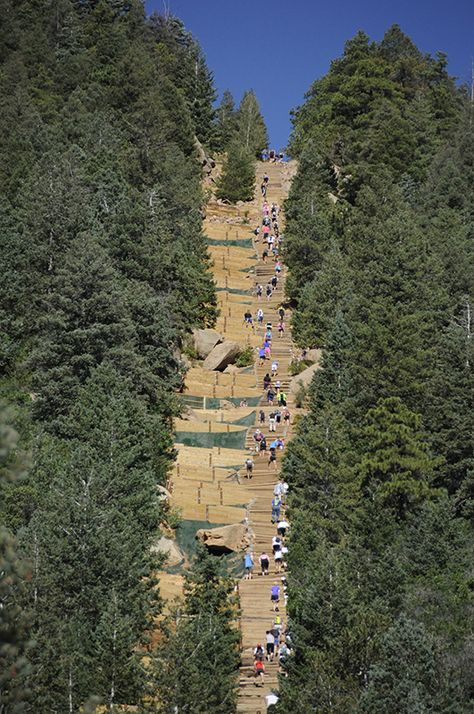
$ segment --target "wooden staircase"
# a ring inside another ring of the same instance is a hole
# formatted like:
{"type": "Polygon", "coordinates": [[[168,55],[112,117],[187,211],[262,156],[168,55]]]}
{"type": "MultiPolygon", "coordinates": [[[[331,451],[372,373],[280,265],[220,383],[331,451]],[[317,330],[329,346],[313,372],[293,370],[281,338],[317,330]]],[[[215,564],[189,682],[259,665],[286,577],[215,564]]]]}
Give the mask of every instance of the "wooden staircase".
{"type": "MultiPolygon", "coordinates": [[[[291,339],[290,314],[286,309],[284,337],[277,335],[278,309],[284,298],[285,266],[270,301],[264,295],[257,301],[254,289],[256,284],[266,285],[275,273],[272,257],[262,262],[263,238],[250,244],[255,226],[261,225],[263,201],[259,189],[261,178],[266,171],[269,177],[267,201],[277,203],[281,209],[296,168],[294,164],[267,164],[257,163],[257,186],[254,201],[242,206],[228,206],[212,201],[208,205],[204,230],[211,240],[209,250],[212,259],[220,312],[216,328],[226,339],[234,340],[257,349],[262,344],[267,320],[273,323],[272,359],[279,361],[278,378],[289,399],[288,404],[292,417],[289,427],[281,423],[274,434],[268,431],[268,414],[275,408],[267,405],[263,388],[263,376],[271,370],[271,362],[259,367],[257,358],[253,369],[231,373],[208,373],[197,364],[187,372],[185,397],[194,412],[192,418],[180,420],[176,423],[178,456],[170,481],[172,503],[180,508],[184,519],[221,524],[247,521],[252,534],[255,565],[253,579],[238,581],[241,610],[241,665],[239,674],[237,711],[254,714],[266,712],[265,695],[278,688],[278,658],[266,665],[265,686],[257,686],[253,671],[253,649],[259,641],[265,648],[265,632],[273,626],[274,615],[270,599],[271,584],[282,583],[274,568],[271,540],[277,529],[271,522],[271,505],[274,485],[278,480],[283,452],[278,449],[276,468],[268,467],[268,455],[256,455],[252,436],[257,425],[263,431],[269,444],[274,436],[282,436],[287,443],[292,434],[292,422],[298,411],[292,403],[288,388],[290,377],[288,368],[295,352],[291,339]],[[198,447],[179,442],[179,434],[227,434],[231,435],[247,428],[242,448],[198,447]],[[255,317],[258,306],[264,310],[263,327],[247,328],[243,322],[243,314],[248,308],[255,317]],[[260,575],[258,557],[264,549],[270,555],[270,574],[264,577],[260,575]],[[253,479],[245,480],[245,460],[251,451],[254,459],[253,479]],[[235,425],[243,418],[249,418],[252,413],[256,422],[249,428],[235,425]],[[249,405],[229,408],[228,400],[234,400],[234,404],[245,398],[249,405]],[[264,426],[257,423],[260,409],[266,413],[264,426]],[[239,471],[239,480],[229,478],[233,467],[239,471]]],[[[162,595],[175,594],[180,576],[164,574],[160,576],[162,595]]],[[[282,588],[279,614],[285,627],[286,619],[282,588]]],[[[279,218],[280,232],[284,232],[284,217],[281,211],[279,218]]]]}

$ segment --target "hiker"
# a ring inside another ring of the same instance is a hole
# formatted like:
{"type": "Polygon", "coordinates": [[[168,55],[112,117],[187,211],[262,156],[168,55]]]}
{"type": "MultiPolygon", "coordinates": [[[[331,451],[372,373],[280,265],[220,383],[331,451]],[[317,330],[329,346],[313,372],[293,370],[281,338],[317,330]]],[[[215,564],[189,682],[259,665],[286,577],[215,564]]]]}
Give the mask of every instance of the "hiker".
{"type": "Polygon", "coordinates": [[[256,295],[258,299],[261,299],[263,292],[263,287],[261,284],[257,284],[256,287],[256,295]]]}
{"type": "Polygon", "coordinates": [[[278,313],[280,320],[283,320],[285,315],[285,311],[282,305],[281,304],[278,310],[278,313]]]}
{"type": "Polygon", "coordinates": [[[267,444],[266,439],[267,438],[263,437],[260,442],[260,454],[261,452],[264,456],[265,455],[267,448],[267,444]]]}
{"type": "Polygon", "coordinates": [[[253,557],[251,552],[249,551],[248,550],[244,557],[244,561],[245,573],[244,579],[248,580],[252,579],[252,572],[254,565],[253,557]]]}
{"type": "Polygon", "coordinates": [[[283,642],[280,647],[278,656],[279,660],[280,666],[284,666],[290,654],[290,650],[287,645],[286,642],[283,642]]]}
{"type": "Polygon", "coordinates": [[[246,475],[247,479],[251,479],[253,475],[253,467],[254,463],[252,459],[251,457],[247,458],[245,463],[246,467],[246,475]]]}
{"type": "Polygon", "coordinates": [[[261,643],[258,643],[255,648],[254,651],[254,659],[259,660],[263,661],[265,654],[264,650],[261,643]]]}
{"type": "Polygon", "coordinates": [[[280,536],[277,535],[272,537],[272,550],[275,555],[276,551],[281,549],[282,542],[280,536]]]}
{"type": "Polygon", "coordinates": [[[260,233],[260,226],[258,226],[254,229],[253,233],[255,236],[255,240],[258,241],[258,237],[260,233]]]}
{"type": "Polygon", "coordinates": [[[262,260],[265,264],[268,256],[268,251],[265,247],[262,252],[262,260]]]}
{"type": "Polygon", "coordinates": [[[273,402],[275,397],[275,393],[270,387],[267,392],[267,401],[269,405],[273,406],[273,402]]]}
{"type": "Polygon", "coordinates": [[[277,458],[276,453],[276,449],[271,447],[270,446],[270,451],[269,455],[268,466],[273,466],[274,469],[276,469],[276,462],[277,458]]]}
{"type": "Polygon", "coordinates": [[[283,412],[283,417],[284,423],[285,425],[289,424],[291,416],[291,414],[288,408],[285,407],[284,411],[283,412]]]}
{"type": "Polygon", "coordinates": [[[259,659],[255,659],[254,664],[254,673],[256,678],[259,678],[262,688],[264,685],[264,681],[265,667],[263,661],[259,659]]]}
{"type": "Polygon", "coordinates": [[[272,377],[276,376],[278,372],[278,368],[279,364],[277,360],[275,360],[272,362],[271,369],[271,375],[272,377]]]}
{"type": "Polygon", "coordinates": [[[275,412],[271,411],[269,415],[269,431],[271,432],[275,432],[276,428],[276,417],[275,412]]]}
{"type": "Polygon", "coordinates": [[[273,661],[274,657],[275,650],[275,646],[274,635],[270,630],[266,630],[266,657],[267,661],[273,661]]]}
{"type": "Polygon", "coordinates": [[[247,310],[244,315],[244,324],[245,322],[247,328],[250,326],[253,330],[254,328],[253,321],[253,317],[250,311],[248,310],[247,310]]]}
{"type": "Polygon", "coordinates": [[[261,367],[264,363],[266,358],[265,352],[265,348],[264,347],[260,347],[258,351],[259,360],[259,364],[261,367]]]}
{"type": "Polygon", "coordinates": [[[285,537],[287,531],[289,527],[289,524],[284,518],[278,522],[277,526],[277,530],[278,534],[282,537],[285,537]]]}
{"type": "Polygon", "coordinates": [[[263,576],[268,575],[269,571],[269,558],[266,552],[262,552],[262,553],[259,557],[260,564],[262,573],[263,576]]]}
{"type": "Polygon", "coordinates": [[[240,407],[246,407],[248,406],[247,399],[246,400],[245,398],[241,400],[239,404],[240,407]]]}
{"type": "MultiPolygon", "coordinates": [[[[271,300],[270,299],[273,293],[273,288],[271,283],[268,283],[266,287],[266,294],[267,300],[271,300]]],[[[268,253],[267,254],[268,256],[268,253]]]]}
{"type": "Polygon", "coordinates": [[[271,279],[271,285],[274,290],[276,290],[278,281],[278,279],[276,275],[273,275],[271,279]]]}
{"type": "Polygon", "coordinates": [[[281,273],[282,267],[281,261],[279,260],[278,260],[275,265],[275,271],[277,274],[277,275],[281,273]]]}
{"type": "Polygon", "coordinates": [[[281,388],[281,382],[280,380],[276,380],[274,384],[274,386],[276,390],[277,396],[281,388]]]}
{"type": "Polygon", "coordinates": [[[275,484],[273,492],[275,496],[282,498],[282,496],[284,492],[284,482],[282,476],[276,484],[275,484]]]}
{"type": "Polygon", "coordinates": [[[267,187],[265,183],[262,183],[260,187],[261,189],[262,196],[265,197],[266,195],[267,187]]]}
{"type": "Polygon", "coordinates": [[[268,160],[268,149],[263,149],[261,152],[261,159],[264,163],[265,162],[268,160]]]}
{"type": "MultiPolygon", "coordinates": [[[[275,412],[276,426],[277,424],[277,426],[281,424],[281,412],[278,408],[275,412]]],[[[280,387],[280,385],[278,385],[277,387],[276,385],[277,392],[279,391],[280,387]]]]}
{"type": "Polygon", "coordinates": [[[260,448],[260,444],[264,436],[260,430],[261,429],[256,429],[256,430],[253,435],[253,439],[254,439],[256,445],[255,449],[257,453],[259,452],[260,448]]]}
{"type": "Polygon", "coordinates": [[[264,424],[265,422],[265,413],[262,408],[259,413],[259,422],[260,424],[264,424]]]}
{"type": "Polygon", "coordinates": [[[283,337],[283,336],[285,329],[285,324],[284,322],[280,320],[280,321],[278,324],[278,336],[279,338],[283,337]]]}
{"type": "MultiPolygon", "coordinates": [[[[272,518],[271,516],[272,523],[276,523],[280,519],[281,499],[278,497],[274,497],[272,500],[272,518]]],[[[275,460],[276,458],[276,453],[275,455],[275,460]]]]}
{"type": "Polygon", "coordinates": [[[281,549],[276,551],[274,555],[275,569],[276,573],[280,573],[283,559],[283,554],[281,549]]]}
{"type": "Polygon", "coordinates": [[[268,372],[267,372],[264,377],[263,380],[263,387],[265,391],[268,389],[271,383],[271,378],[268,372]]]}
{"type": "Polygon", "coordinates": [[[273,609],[274,612],[278,612],[279,610],[278,604],[280,599],[280,587],[276,584],[274,584],[271,588],[271,601],[273,609]]]}
{"type": "Polygon", "coordinates": [[[281,391],[278,396],[278,402],[280,406],[282,406],[286,407],[287,403],[287,396],[285,392],[281,391]]]}
{"type": "Polygon", "coordinates": [[[263,323],[264,313],[262,309],[263,308],[258,308],[256,315],[257,322],[260,326],[263,323]]]}
{"type": "Polygon", "coordinates": [[[264,349],[265,359],[271,359],[271,345],[270,341],[266,340],[264,344],[264,349]]]}

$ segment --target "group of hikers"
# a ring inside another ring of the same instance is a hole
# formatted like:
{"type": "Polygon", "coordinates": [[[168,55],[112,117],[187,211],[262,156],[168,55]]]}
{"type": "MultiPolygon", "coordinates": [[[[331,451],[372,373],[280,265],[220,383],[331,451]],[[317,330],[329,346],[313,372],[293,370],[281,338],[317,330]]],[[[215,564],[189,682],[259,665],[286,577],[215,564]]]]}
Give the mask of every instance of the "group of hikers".
{"type": "MultiPolygon", "coordinates": [[[[255,242],[259,242],[260,234],[262,234],[262,242],[263,246],[262,255],[262,260],[265,264],[271,252],[274,262],[278,264],[278,269],[276,268],[278,275],[281,271],[282,267],[279,255],[284,236],[280,232],[278,220],[279,212],[279,207],[275,202],[271,205],[265,200],[262,207],[262,226],[258,225],[254,230],[255,242]]],[[[262,194],[266,194],[266,181],[269,178],[265,175],[262,182],[262,194]]]]}
{"type": "MultiPolygon", "coordinates": [[[[287,536],[290,525],[286,517],[286,503],[289,487],[282,476],[274,486],[271,503],[271,521],[276,530],[271,541],[271,550],[261,552],[257,561],[261,578],[271,576],[270,569],[275,579],[270,585],[270,603],[273,616],[271,624],[266,630],[264,643],[258,643],[254,649],[254,671],[256,684],[264,685],[265,671],[265,662],[273,662],[276,658],[280,665],[280,671],[284,672],[284,665],[291,652],[291,636],[284,624],[280,612],[280,605],[287,602],[287,583],[285,575],[288,551],[287,536]]],[[[253,434],[254,454],[268,456],[268,468],[277,470],[277,452],[285,449],[285,438],[291,418],[287,403],[287,396],[278,375],[279,363],[271,354],[274,328],[271,320],[266,319],[264,308],[259,306],[254,316],[249,309],[244,313],[244,323],[248,330],[265,330],[263,345],[258,349],[259,365],[264,365],[268,359],[271,366],[263,378],[264,401],[270,409],[260,408],[257,426],[253,434]],[[261,430],[268,425],[269,437],[261,430]]],[[[265,293],[268,301],[277,288],[282,269],[279,253],[281,239],[278,223],[279,207],[275,202],[270,206],[266,199],[268,177],[265,173],[262,181],[263,209],[262,228],[258,227],[254,231],[256,242],[263,232],[263,247],[262,258],[265,263],[271,253],[275,264],[275,273],[264,289],[263,285],[256,284],[255,293],[259,302],[265,293]]],[[[253,580],[255,565],[253,552],[249,548],[244,557],[245,580],[253,580]]],[[[278,308],[278,322],[276,329],[279,338],[283,337],[285,330],[285,308],[280,304],[278,308]]],[[[254,462],[250,453],[246,460],[246,479],[253,478],[254,462]]],[[[276,703],[277,695],[272,693],[267,705],[276,703]]]]}
{"type": "MultiPolygon", "coordinates": [[[[282,598],[286,607],[287,599],[287,583],[286,576],[282,575],[279,580],[274,581],[270,588],[270,597],[271,607],[274,614],[272,626],[265,633],[265,650],[261,642],[257,644],[254,650],[254,674],[256,678],[256,684],[264,685],[265,669],[264,660],[271,662],[277,657],[281,669],[291,653],[291,636],[283,624],[280,613],[280,602],[282,598]]],[[[272,549],[275,571],[275,575],[280,575],[287,568],[286,560],[288,549],[286,538],[290,525],[285,515],[281,515],[281,508],[286,507],[286,498],[290,487],[281,477],[274,488],[272,503],[272,523],[276,523],[276,532],[272,539],[272,549]]],[[[252,579],[253,575],[254,561],[252,553],[249,549],[244,558],[245,579],[252,579]]],[[[260,554],[259,559],[262,577],[269,576],[270,564],[270,557],[265,551],[260,554]]]]}
{"type": "Polygon", "coordinates": [[[285,154],[284,150],[277,151],[273,149],[268,149],[266,148],[261,151],[261,159],[263,162],[280,163],[284,162],[285,154]]]}

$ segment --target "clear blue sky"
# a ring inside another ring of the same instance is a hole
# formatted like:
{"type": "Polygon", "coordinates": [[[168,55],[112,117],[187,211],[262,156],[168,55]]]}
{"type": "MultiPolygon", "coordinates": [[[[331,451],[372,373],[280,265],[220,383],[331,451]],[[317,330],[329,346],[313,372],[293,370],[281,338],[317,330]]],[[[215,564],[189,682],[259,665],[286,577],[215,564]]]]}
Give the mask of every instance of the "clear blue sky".
{"type": "MultiPolygon", "coordinates": [[[[180,17],[202,46],[209,66],[213,70],[217,91],[229,88],[238,102],[246,89],[253,88],[257,94],[269,131],[272,145],[278,148],[285,145],[291,128],[289,110],[303,102],[303,96],[313,80],[325,73],[331,60],[341,55],[346,40],[362,28],[372,39],[379,40],[391,24],[398,23],[423,52],[434,54],[438,50],[448,53],[450,72],[464,82],[469,81],[474,47],[474,0],[166,0],[166,5],[174,15],[180,17]]],[[[163,11],[163,0],[146,0],[146,12],[163,11]]]]}

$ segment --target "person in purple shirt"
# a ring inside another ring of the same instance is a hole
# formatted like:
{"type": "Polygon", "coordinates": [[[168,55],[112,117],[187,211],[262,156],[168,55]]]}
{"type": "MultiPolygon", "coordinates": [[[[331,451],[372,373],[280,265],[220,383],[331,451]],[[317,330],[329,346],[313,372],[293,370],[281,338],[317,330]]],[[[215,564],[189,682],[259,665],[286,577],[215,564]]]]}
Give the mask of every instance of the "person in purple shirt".
{"type": "Polygon", "coordinates": [[[273,611],[278,612],[279,610],[278,605],[280,597],[280,587],[276,584],[271,587],[271,600],[273,608],[273,611]]]}

